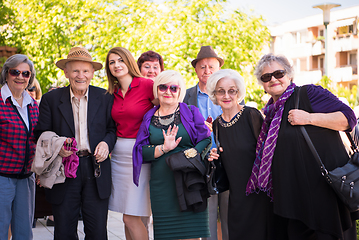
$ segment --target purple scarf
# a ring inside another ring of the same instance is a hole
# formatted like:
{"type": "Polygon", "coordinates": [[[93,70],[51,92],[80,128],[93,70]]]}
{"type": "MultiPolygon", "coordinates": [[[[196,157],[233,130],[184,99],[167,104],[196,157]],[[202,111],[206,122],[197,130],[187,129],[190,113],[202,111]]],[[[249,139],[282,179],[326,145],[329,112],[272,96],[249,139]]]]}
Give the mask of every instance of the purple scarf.
{"type": "Polygon", "coordinates": [[[270,99],[264,108],[265,119],[263,122],[260,134],[259,135],[256,148],[256,158],[253,166],[252,173],[248,181],[246,189],[246,194],[248,195],[259,190],[267,193],[268,196],[272,198],[273,197],[272,193],[273,189],[272,182],[272,173],[271,171],[272,161],[276,145],[279,130],[281,122],[285,103],[287,99],[291,96],[294,91],[296,85],[292,83],[275,103],[273,103],[273,98],[270,99]]]}
{"type": "MultiPolygon", "coordinates": [[[[197,145],[197,143],[210,136],[211,134],[208,128],[203,121],[205,121],[198,108],[194,106],[190,106],[190,108],[184,103],[179,103],[179,108],[181,119],[183,125],[190,137],[191,141],[193,145],[197,145]]],[[[135,144],[133,150],[132,158],[133,162],[133,182],[138,186],[139,181],[139,177],[143,161],[142,152],[142,146],[150,144],[149,139],[150,135],[149,130],[151,119],[154,114],[160,106],[158,106],[149,110],[145,115],[138,131],[135,144]]]]}
{"type": "Polygon", "coordinates": [[[65,175],[68,178],[76,178],[76,174],[79,164],[79,158],[76,153],[79,150],[76,148],[77,144],[75,138],[72,138],[72,142],[70,146],[67,145],[65,140],[64,146],[65,150],[71,151],[74,153],[68,157],[64,157],[62,161],[63,162],[65,175]]]}

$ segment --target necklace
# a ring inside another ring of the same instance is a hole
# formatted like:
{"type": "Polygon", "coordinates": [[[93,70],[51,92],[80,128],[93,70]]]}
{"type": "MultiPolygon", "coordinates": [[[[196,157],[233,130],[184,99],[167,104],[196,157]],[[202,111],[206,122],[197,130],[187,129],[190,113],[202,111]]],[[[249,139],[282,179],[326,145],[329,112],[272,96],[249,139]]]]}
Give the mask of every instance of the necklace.
{"type": "Polygon", "coordinates": [[[13,98],[17,101],[21,99],[22,99],[23,96],[22,95],[18,98],[15,98],[13,95],[13,98]]]}
{"type": "Polygon", "coordinates": [[[236,115],[233,119],[232,121],[228,122],[223,122],[223,117],[220,117],[218,120],[221,126],[227,128],[227,127],[231,127],[233,125],[238,121],[242,114],[245,108],[245,106],[243,106],[243,107],[236,115]]]}
{"type": "Polygon", "coordinates": [[[175,109],[174,113],[170,114],[166,116],[161,117],[160,115],[159,108],[158,111],[158,117],[159,123],[165,126],[167,126],[173,122],[175,117],[175,112],[177,111],[178,107],[177,105],[176,111],[175,109]]]}

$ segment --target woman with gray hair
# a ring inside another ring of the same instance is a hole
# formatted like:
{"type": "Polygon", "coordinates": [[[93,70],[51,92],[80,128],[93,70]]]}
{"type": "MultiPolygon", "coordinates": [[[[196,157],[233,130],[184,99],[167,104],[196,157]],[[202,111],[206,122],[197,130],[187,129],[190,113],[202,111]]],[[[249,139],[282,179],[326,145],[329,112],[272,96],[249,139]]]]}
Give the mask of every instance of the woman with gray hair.
{"type": "Polygon", "coordinates": [[[35,153],[35,139],[33,134],[33,130],[37,123],[39,110],[36,101],[32,99],[25,89],[32,85],[35,75],[34,65],[26,56],[19,53],[8,58],[3,66],[0,78],[0,85],[2,85],[0,93],[0,195],[0,239],[8,239],[8,233],[10,222],[11,224],[12,239],[32,239],[32,224],[34,217],[35,179],[31,170],[31,166],[35,153]]]}
{"type": "MultiPolygon", "coordinates": [[[[153,87],[153,95],[159,99],[160,105],[147,112],[138,132],[133,153],[133,165],[141,168],[142,161],[151,162],[150,194],[154,228],[154,239],[197,239],[209,236],[207,201],[205,190],[204,176],[186,169],[191,175],[182,175],[180,171],[174,170],[171,159],[176,153],[189,150],[194,155],[205,156],[210,146],[210,132],[198,108],[194,106],[188,106],[182,102],[185,95],[185,83],[180,73],[172,70],[162,71],[156,78],[153,87]],[[201,180],[195,188],[189,190],[190,186],[182,184],[182,179],[190,180],[191,183],[201,180]]],[[[136,184],[140,169],[134,167],[136,173],[134,180],[136,184]]],[[[203,169],[202,158],[198,162],[203,169]]]]}
{"type": "Polygon", "coordinates": [[[254,194],[247,197],[245,192],[248,179],[249,178],[255,157],[256,142],[258,137],[263,119],[261,114],[257,109],[239,104],[243,99],[245,95],[245,85],[244,80],[238,72],[230,69],[224,69],[216,72],[210,76],[207,82],[207,91],[214,104],[222,106],[223,113],[213,122],[213,132],[220,145],[218,154],[216,148],[212,149],[210,154],[209,161],[220,158],[228,178],[229,186],[228,225],[229,240],[246,239],[258,239],[262,240],[271,239],[270,223],[272,222],[272,206],[269,199],[265,193],[254,194]]]}
{"type": "Polygon", "coordinates": [[[356,125],[356,119],[352,110],[331,93],[320,86],[308,85],[297,87],[293,82],[293,70],[287,58],[270,54],[262,56],[256,67],[255,74],[259,82],[271,97],[264,109],[265,119],[263,123],[256,148],[256,156],[251,175],[245,191],[251,196],[253,192],[266,193],[273,201],[275,220],[274,227],[277,240],[308,239],[328,240],[333,239],[343,239],[343,232],[351,226],[350,214],[347,208],[337,197],[335,193],[323,177],[319,167],[301,131],[299,126],[304,126],[324,164],[329,171],[346,163],[349,158],[339,135],[338,131],[350,131],[356,125]],[[299,106],[297,110],[295,103],[299,96],[299,106]]]}

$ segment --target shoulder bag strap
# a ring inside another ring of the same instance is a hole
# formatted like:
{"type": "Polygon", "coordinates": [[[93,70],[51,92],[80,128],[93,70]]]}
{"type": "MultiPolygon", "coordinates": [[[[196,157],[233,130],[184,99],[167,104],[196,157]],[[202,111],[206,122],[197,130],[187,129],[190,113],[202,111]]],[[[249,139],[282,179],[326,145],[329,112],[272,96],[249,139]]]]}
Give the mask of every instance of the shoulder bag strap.
{"type": "Polygon", "coordinates": [[[220,153],[219,149],[220,147],[220,143],[218,139],[220,137],[218,135],[219,121],[217,120],[215,137],[215,142],[217,149],[217,153],[220,153]]]}
{"type": "Polygon", "coordinates": [[[353,151],[354,152],[359,152],[359,150],[352,137],[350,133],[348,132],[346,132],[346,134],[348,138],[351,143],[351,148],[353,151]]]}
{"type": "MultiPolygon", "coordinates": [[[[317,162],[320,168],[322,175],[325,176],[329,173],[328,172],[325,167],[323,163],[310,138],[306,130],[302,124],[300,127],[300,128],[303,135],[309,147],[317,162]]],[[[299,105],[299,101],[301,89],[303,88],[299,87],[295,104],[295,109],[298,109],[299,105]]]]}

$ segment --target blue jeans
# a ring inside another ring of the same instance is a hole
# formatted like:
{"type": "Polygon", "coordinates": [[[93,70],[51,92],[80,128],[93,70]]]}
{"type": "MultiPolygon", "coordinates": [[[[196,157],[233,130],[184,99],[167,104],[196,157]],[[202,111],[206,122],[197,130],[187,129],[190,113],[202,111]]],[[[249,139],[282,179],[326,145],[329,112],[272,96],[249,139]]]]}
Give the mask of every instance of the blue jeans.
{"type": "Polygon", "coordinates": [[[0,176],[0,240],[8,240],[8,230],[11,222],[12,240],[30,240],[33,238],[32,229],[32,225],[34,217],[35,189],[35,179],[34,174],[28,178],[22,179],[11,178],[0,176]]]}

